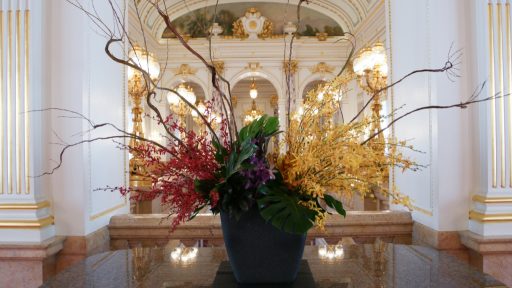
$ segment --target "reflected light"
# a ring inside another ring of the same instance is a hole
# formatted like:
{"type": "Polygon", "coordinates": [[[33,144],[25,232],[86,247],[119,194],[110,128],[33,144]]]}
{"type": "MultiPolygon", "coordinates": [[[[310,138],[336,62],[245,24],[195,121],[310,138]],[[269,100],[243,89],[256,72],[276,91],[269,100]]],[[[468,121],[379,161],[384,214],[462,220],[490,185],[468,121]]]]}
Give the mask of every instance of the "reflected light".
{"type": "Polygon", "coordinates": [[[324,238],[321,239],[317,239],[316,241],[318,246],[318,254],[320,259],[328,260],[331,261],[344,259],[344,250],[340,240],[337,245],[328,245],[324,238]]]}
{"type": "Polygon", "coordinates": [[[194,246],[195,247],[186,247],[183,243],[179,243],[181,244],[175,248],[170,254],[171,261],[175,263],[189,263],[194,261],[197,257],[198,252],[198,248],[194,246]]]}

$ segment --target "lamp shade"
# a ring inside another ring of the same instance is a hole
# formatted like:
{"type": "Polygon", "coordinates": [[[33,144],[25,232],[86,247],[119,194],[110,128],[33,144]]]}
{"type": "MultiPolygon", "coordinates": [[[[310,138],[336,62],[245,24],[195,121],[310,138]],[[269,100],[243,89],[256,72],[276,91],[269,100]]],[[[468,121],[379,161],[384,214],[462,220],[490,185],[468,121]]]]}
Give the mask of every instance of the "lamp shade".
{"type": "Polygon", "coordinates": [[[198,112],[204,115],[206,111],[207,108],[206,107],[202,101],[201,100],[197,106],[197,110],[200,111],[198,112]]]}
{"type": "Polygon", "coordinates": [[[254,78],[251,84],[249,93],[252,100],[256,99],[258,96],[258,91],[256,87],[256,85],[254,81],[254,78]]]}
{"type": "Polygon", "coordinates": [[[368,71],[375,71],[379,72],[382,76],[387,76],[388,72],[387,58],[386,51],[382,43],[378,42],[372,48],[364,48],[359,52],[357,57],[354,59],[353,66],[354,73],[360,76],[364,75],[368,71]]]}
{"type": "Polygon", "coordinates": [[[170,91],[167,94],[167,100],[170,105],[178,105],[180,100],[179,96],[175,93],[170,91]]]}
{"type": "Polygon", "coordinates": [[[197,98],[191,87],[188,87],[188,89],[186,89],[187,92],[181,95],[183,95],[185,99],[185,100],[194,105],[197,99],[197,98]]]}
{"type": "MultiPolygon", "coordinates": [[[[128,56],[131,63],[139,67],[143,70],[149,74],[150,78],[154,80],[158,78],[160,74],[160,65],[158,61],[154,55],[150,53],[139,47],[136,47],[130,51],[128,56]]],[[[135,69],[128,67],[128,78],[131,79],[135,73],[135,69]]]]}

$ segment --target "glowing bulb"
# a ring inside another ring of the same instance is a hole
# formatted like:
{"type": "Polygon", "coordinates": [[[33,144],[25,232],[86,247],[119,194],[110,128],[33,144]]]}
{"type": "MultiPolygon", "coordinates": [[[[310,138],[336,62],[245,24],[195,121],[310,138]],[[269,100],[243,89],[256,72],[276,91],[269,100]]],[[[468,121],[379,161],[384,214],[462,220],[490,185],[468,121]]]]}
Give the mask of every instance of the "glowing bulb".
{"type": "Polygon", "coordinates": [[[258,96],[258,91],[256,87],[256,85],[254,81],[254,78],[250,87],[250,91],[249,92],[250,96],[253,100],[257,98],[258,96]]]}
{"type": "Polygon", "coordinates": [[[179,96],[176,93],[169,91],[167,95],[167,100],[170,105],[178,105],[180,100],[179,96]]]}
{"type": "Polygon", "coordinates": [[[204,115],[206,111],[207,108],[206,107],[202,101],[201,100],[197,106],[197,110],[198,110],[200,114],[204,115]]]}
{"type": "Polygon", "coordinates": [[[251,89],[250,92],[250,96],[252,99],[256,99],[258,96],[258,90],[256,89],[251,89]]]}
{"type": "Polygon", "coordinates": [[[319,102],[323,101],[324,97],[324,92],[320,92],[317,97],[317,99],[319,102]]]}
{"type": "MultiPolygon", "coordinates": [[[[141,69],[147,73],[148,73],[151,79],[157,79],[160,74],[160,65],[155,57],[150,53],[139,47],[135,47],[134,49],[130,51],[128,56],[130,60],[131,64],[133,64],[141,69]]],[[[134,76],[136,71],[132,68],[128,68],[128,79],[130,79],[134,76]]]]}
{"type": "Polygon", "coordinates": [[[327,249],[326,245],[323,245],[319,247],[318,252],[321,257],[325,257],[327,253],[327,249]]]}

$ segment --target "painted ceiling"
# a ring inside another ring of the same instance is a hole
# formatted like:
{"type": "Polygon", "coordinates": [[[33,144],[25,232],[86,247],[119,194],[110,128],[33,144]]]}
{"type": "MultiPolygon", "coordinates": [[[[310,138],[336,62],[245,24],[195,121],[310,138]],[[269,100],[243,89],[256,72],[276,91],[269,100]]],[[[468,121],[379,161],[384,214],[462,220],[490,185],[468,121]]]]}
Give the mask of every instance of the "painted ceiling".
{"type": "MultiPolygon", "coordinates": [[[[330,19],[339,25],[343,31],[354,31],[363,20],[381,0],[310,0],[308,4],[302,6],[320,13],[326,16],[325,19],[330,19]]],[[[166,8],[168,14],[172,21],[195,10],[199,10],[216,4],[217,0],[161,0],[159,5],[166,8]]],[[[160,16],[154,8],[146,1],[141,1],[137,9],[141,19],[148,29],[156,38],[160,38],[165,28],[165,24],[160,16]]],[[[279,3],[283,5],[283,9],[282,14],[288,13],[292,15],[297,13],[295,12],[298,0],[257,0],[251,1],[229,0],[219,0],[219,5],[226,5],[236,3],[245,4],[250,3],[251,6],[261,5],[269,3],[279,3]],[[286,9],[286,4],[289,2],[292,9],[286,9]]],[[[285,23],[281,19],[280,23],[285,23]]],[[[242,15],[235,15],[239,17],[242,15]]]]}

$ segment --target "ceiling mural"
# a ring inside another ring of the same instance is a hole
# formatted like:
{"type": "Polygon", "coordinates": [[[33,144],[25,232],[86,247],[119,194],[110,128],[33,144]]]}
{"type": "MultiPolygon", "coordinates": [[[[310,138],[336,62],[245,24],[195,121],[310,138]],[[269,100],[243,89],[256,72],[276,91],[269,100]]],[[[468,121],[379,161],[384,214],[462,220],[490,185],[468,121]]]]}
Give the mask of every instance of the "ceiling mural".
{"type": "MultiPolygon", "coordinates": [[[[218,5],[215,20],[222,29],[221,36],[227,37],[234,36],[238,38],[242,38],[239,29],[239,19],[252,15],[257,15],[265,20],[265,29],[267,29],[265,36],[276,35],[282,35],[286,25],[291,25],[287,22],[297,23],[296,6],[278,3],[256,3],[242,3],[222,4],[218,5]]],[[[215,5],[203,8],[194,10],[175,19],[173,23],[181,33],[193,38],[197,38],[206,37],[214,19],[215,9],[215,5]]],[[[339,36],[343,35],[343,30],[337,22],[331,18],[319,12],[304,6],[301,11],[301,23],[297,30],[301,36],[315,36],[319,33],[325,33],[329,36],[339,36]]],[[[170,38],[174,37],[173,33],[167,29],[162,33],[162,38],[170,38]]]]}

